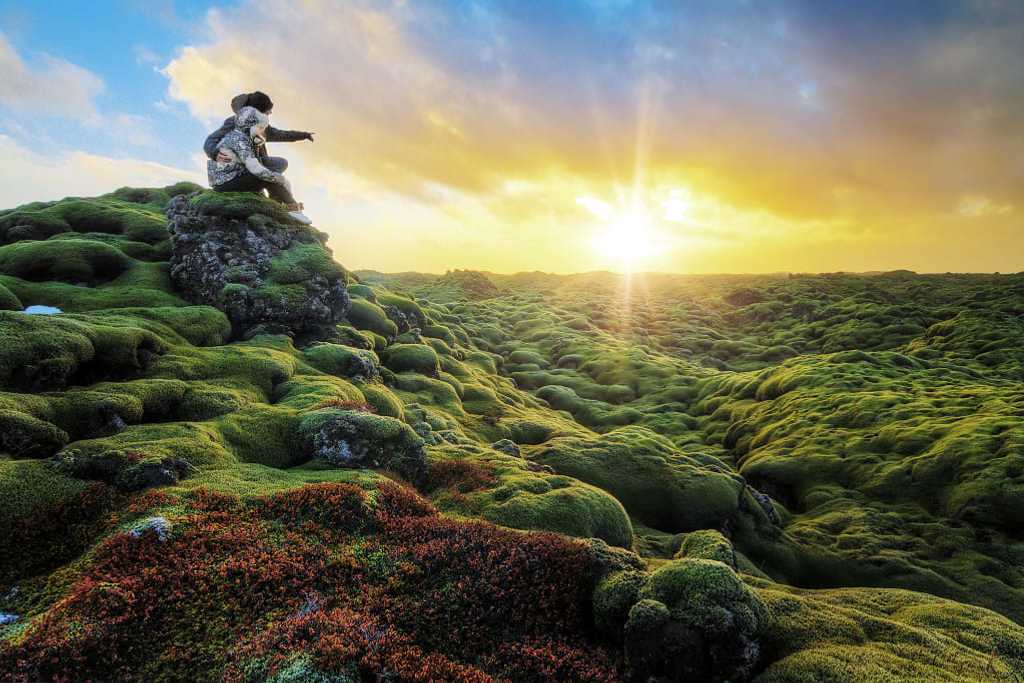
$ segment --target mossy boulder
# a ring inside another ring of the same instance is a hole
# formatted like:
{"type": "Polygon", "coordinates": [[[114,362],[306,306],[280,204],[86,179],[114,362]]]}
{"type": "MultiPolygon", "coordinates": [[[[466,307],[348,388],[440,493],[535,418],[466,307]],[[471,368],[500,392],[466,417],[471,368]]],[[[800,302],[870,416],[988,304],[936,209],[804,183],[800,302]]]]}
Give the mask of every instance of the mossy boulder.
{"type": "Polygon", "coordinates": [[[519,529],[554,531],[581,538],[598,538],[613,546],[629,548],[633,541],[633,528],[628,516],[618,501],[604,491],[567,477],[520,472],[515,475],[503,478],[501,486],[483,495],[483,516],[492,522],[519,529]]]}
{"type": "Polygon", "coordinates": [[[395,372],[413,372],[431,377],[438,377],[440,370],[440,362],[436,352],[431,346],[420,344],[395,344],[387,348],[383,354],[383,361],[386,367],[395,372]]]}
{"type": "Polygon", "coordinates": [[[735,551],[732,544],[722,533],[716,530],[708,529],[691,532],[685,535],[680,548],[676,554],[676,558],[691,558],[706,559],[718,561],[736,569],[737,564],[735,551]]]}
{"type": "Polygon", "coordinates": [[[65,431],[50,423],[19,411],[0,409],[0,454],[16,458],[42,458],[51,456],[68,443],[69,437],[65,431]]]}
{"type": "Polygon", "coordinates": [[[231,322],[236,336],[246,338],[263,333],[284,333],[302,340],[331,338],[337,335],[336,324],[343,319],[349,307],[346,271],[331,259],[324,234],[295,222],[275,203],[252,194],[239,197],[231,193],[204,192],[196,195],[175,197],[168,205],[167,214],[172,247],[170,274],[175,286],[189,301],[211,305],[223,310],[231,322]]]}
{"type": "Polygon", "coordinates": [[[698,453],[691,454],[681,451],[668,440],[643,427],[626,427],[592,438],[566,437],[551,439],[539,447],[526,450],[527,457],[565,474],[597,486],[615,495],[631,514],[648,526],[668,532],[678,532],[718,526],[738,511],[744,484],[742,479],[729,471],[724,463],[698,453]]]}
{"type": "Polygon", "coordinates": [[[399,334],[398,326],[390,319],[382,308],[374,303],[365,299],[354,298],[346,314],[346,319],[357,329],[374,333],[388,340],[394,340],[399,334]]]}
{"type": "Polygon", "coordinates": [[[65,316],[53,317],[34,316],[16,312],[0,311],[0,386],[29,390],[60,388],[71,382],[86,383],[106,378],[121,378],[136,374],[148,367],[155,357],[166,349],[166,344],[158,335],[126,320],[84,320],[65,316]]]}
{"type": "Polygon", "coordinates": [[[408,425],[394,418],[364,412],[329,408],[305,413],[299,421],[299,435],[307,455],[334,467],[355,468],[380,468],[392,470],[414,483],[421,483],[426,473],[426,453],[423,440],[408,425]]]}
{"type": "Polygon", "coordinates": [[[308,362],[319,370],[334,375],[364,381],[371,381],[380,378],[380,371],[379,360],[373,351],[362,349],[356,349],[346,346],[330,343],[317,343],[304,350],[303,355],[308,362]]]}
{"type": "MultiPolygon", "coordinates": [[[[638,600],[630,609],[624,628],[624,640],[628,667],[636,680],[682,680],[723,681],[742,680],[752,672],[761,654],[759,637],[769,622],[769,614],[763,602],[730,567],[719,561],[687,558],[668,562],[650,574],[636,593],[638,600]]],[[[621,603],[613,602],[613,607],[621,613],[621,603]]],[[[631,585],[626,577],[619,581],[631,585]]],[[[629,594],[626,587],[619,592],[629,594]]]]}
{"type": "Polygon", "coordinates": [[[132,260],[119,249],[99,241],[82,239],[62,239],[41,241],[23,241],[0,247],[0,273],[30,281],[57,281],[75,284],[96,284],[114,279],[129,269],[132,260]]]}

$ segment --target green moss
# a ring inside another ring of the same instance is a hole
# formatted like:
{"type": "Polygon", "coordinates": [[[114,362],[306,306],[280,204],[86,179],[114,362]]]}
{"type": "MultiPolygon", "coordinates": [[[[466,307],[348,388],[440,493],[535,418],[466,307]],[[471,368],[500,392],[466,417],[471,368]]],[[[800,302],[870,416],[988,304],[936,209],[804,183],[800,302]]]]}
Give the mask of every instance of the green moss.
{"type": "Polygon", "coordinates": [[[294,410],[273,406],[253,406],[226,414],[218,423],[219,431],[235,458],[247,462],[253,462],[277,468],[291,467],[306,461],[308,457],[297,440],[297,422],[294,410]]]}
{"type": "Polygon", "coordinates": [[[322,409],[302,414],[298,424],[298,434],[306,453],[330,465],[341,467],[380,467],[392,470],[414,482],[420,481],[425,473],[425,459],[424,442],[408,425],[394,418],[357,411],[333,409],[322,409]]]}
{"type": "Polygon", "coordinates": [[[364,299],[372,303],[377,303],[376,296],[373,289],[365,284],[357,283],[348,286],[349,294],[353,297],[364,299]]]}
{"type": "Polygon", "coordinates": [[[437,377],[440,370],[440,363],[437,353],[429,346],[418,344],[395,344],[385,350],[382,358],[385,365],[394,372],[414,372],[432,377],[437,377]]]}
{"type": "MultiPolygon", "coordinates": [[[[162,289],[164,283],[157,283],[157,288],[122,284],[120,279],[95,287],[82,287],[60,282],[30,282],[6,276],[0,276],[0,282],[12,292],[16,294],[25,306],[34,305],[54,306],[66,312],[81,312],[119,308],[151,306],[183,306],[187,303],[176,295],[162,289]]],[[[168,280],[165,287],[170,288],[168,280]]]]}
{"type": "Polygon", "coordinates": [[[595,485],[614,494],[631,514],[648,526],[667,531],[676,532],[718,526],[737,511],[743,482],[729,471],[724,464],[706,456],[681,452],[670,442],[644,428],[628,427],[589,439],[567,437],[549,440],[540,448],[527,451],[527,456],[560,472],[595,485]]]}
{"type": "MultiPolygon", "coordinates": [[[[169,247],[162,210],[170,196],[198,189],[184,186],[150,190],[123,189],[105,197],[33,204],[0,214],[0,308],[42,304],[60,307],[65,314],[47,318],[0,311],[0,469],[0,510],[8,524],[74,499],[93,478],[131,489],[155,485],[175,493],[203,489],[253,495],[324,481],[347,481],[372,489],[385,479],[374,467],[416,480],[426,441],[435,464],[452,458],[477,477],[467,487],[442,487],[431,494],[445,511],[514,527],[601,538],[647,555],[654,573],[635,568],[605,576],[593,598],[595,621],[614,649],[621,643],[631,673],[681,680],[665,662],[688,666],[723,642],[763,653],[757,680],[984,680],[1006,676],[1021,660],[1021,627],[969,602],[1024,619],[1024,569],[1016,530],[1024,521],[1020,422],[1024,276],[648,276],[641,296],[623,297],[624,281],[615,275],[369,275],[350,287],[354,308],[333,341],[298,350],[285,336],[267,336],[229,345],[228,320],[214,308],[187,306],[172,290],[165,261],[169,247]],[[500,438],[524,445],[520,456],[493,449],[500,438]],[[861,587],[849,590],[796,590],[781,584],[861,587]],[[757,292],[757,301],[728,302],[744,289],[757,292]],[[398,321],[413,327],[397,345],[398,321]],[[363,460],[344,462],[342,445],[363,460]],[[385,361],[377,382],[374,351],[385,361]],[[898,586],[958,600],[890,589],[898,586]]],[[[349,277],[312,241],[276,256],[263,295],[299,300],[298,282],[313,273],[349,277]]],[[[205,212],[253,219],[268,231],[283,221],[279,206],[258,197],[204,194],[191,198],[205,212]]],[[[94,542],[54,542],[39,570],[48,572],[94,542]]],[[[11,576],[27,594],[35,590],[21,565],[11,576]]],[[[731,666],[733,651],[722,651],[718,674],[731,666]]],[[[40,590],[48,604],[60,596],[57,588],[40,590]]],[[[38,578],[58,586],[59,575],[38,578]]]]}
{"type": "Polygon", "coordinates": [[[74,319],[69,317],[41,317],[12,312],[0,312],[0,386],[31,388],[62,386],[77,373],[105,376],[134,373],[143,368],[151,357],[165,347],[158,336],[142,328],[74,319]]]}
{"type": "Polygon", "coordinates": [[[349,325],[338,325],[336,328],[338,332],[338,342],[344,345],[362,349],[369,349],[371,350],[375,348],[375,335],[369,332],[356,330],[355,328],[349,325]]]}
{"type": "Polygon", "coordinates": [[[44,240],[64,232],[120,234],[131,240],[153,244],[167,239],[162,212],[163,206],[150,205],[146,206],[109,196],[89,199],[70,198],[57,202],[37,203],[26,205],[10,211],[0,213],[0,243],[9,243],[21,240],[44,240]]]}
{"type": "Polygon", "coordinates": [[[383,385],[372,383],[363,383],[359,388],[367,404],[371,406],[377,414],[404,420],[404,407],[400,399],[383,385]]]}
{"type": "Polygon", "coordinates": [[[130,267],[131,259],[114,247],[96,241],[67,239],[46,241],[24,241],[0,247],[0,273],[31,281],[56,280],[71,283],[93,283],[109,281],[124,272],[130,267]]]}
{"type": "Polygon", "coordinates": [[[484,507],[483,516],[492,522],[518,529],[534,529],[554,531],[582,538],[599,538],[614,546],[629,547],[632,542],[632,527],[622,506],[613,498],[599,489],[563,478],[554,480],[554,486],[544,477],[530,477],[505,482],[502,487],[486,495],[494,499],[484,507]]]}
{"type": "Polygon", "coordinates": [[[383,309],[375,304],[365,300],[354,298],[346,315],[347,320],[357,329],[372,332],[385,338],[393,338],[397,336],[398,329],[395,323],[389,319],[383,309]]]}
{"type": "Polygon", "coordinates": [[[346,274],[345,269],[333,260],[330,254],[324,247],[317,243],[298,244],[280,253],[271,259],[269,271],[267,277],[268,281],[283,285],[305,282],[316,276],[321,276],[330,280],[337,279],[345,280],[346,274]]]}
{"type": "Polygon", "coordinates": [[[379,374],[379,360],[374,352],[330,343],[318,343],[304,350],[303,355],[306,361],[314,367],[323,372],[341,377],[348,377],[364,379],[372,379],[379,374]]]}
{"type": "Polygon", "coordinates": [[[765,633],[765,645],[774,656],[756,680],[760,683],[774,683],[794,681],[847,680],[878,682],[896,680],[959,681],[1012,680],[1024,667],[1024,628],[992,612],[918,593],[894,590],[881,592],[857,588],[822,591],[803,591],[758,581],[758,593],[773,615],[771,626],[765,633]]]}
{"type": "Polygon", "coordinates": [[[684,536],[680,549],[676,554],[676,558],[692,558],[713,560],[721,562],[736,569],[736,558],[732,544],[718,531],[710,529],[690,532],[684,536]]]}
{"type": "Polygon", "coordinates": [[[375,294],[376,303],[382,307],[390,306],[397,309],[415,326],[423,326],[427,318],[423,311],[417,303],[411,299],[382,290],[378,290],[375,294]]]}
{"type": "Polygon", "coordinates": [[[0,284],[0,310],[6,310],[21,311],[24,307],[18,297],[2,284],[0,284]]]}
{"type": "Polygon", "coordinates": [[[265,216],[282,224],[289,224],[294,222],[287,214],[282,204],[254,193],[240,192],[217,192],[207,190],[189,199],[189,205],[203,214],[245,220],[255,215],[265,216]]]}
{"type": "Polygon", "coordinates": [[[614,638],[619,638],[633,608],[638,602],[638,594],[648,576],[644,571],[618,571],[603,579],[596,588],[593,597],[593,605],[595,624],[602,632],[614,638]]]}
{"type": "Polygon", "coordinates": [[[635,423],[642,418],[642,414],[637,410],[630,408],[611,409],[608,405],[601,401],[580,398],[571,388],[554,385],[549,385],[541,388],[537,393],[538,397],[542,398],[553,408],[571,413],[577,421],[587,426],[595,428],[608,428],[635,423]]]}
{"type": "Polygon", "coordinates": [[[718,634],[726,637],[734,631],[751,635],[760,631],[768,621],[769,612],[760,598],[724,563],[712,560],[687,558],[668,562],[652,572],[637,594],[640,599],[657,601],[667,606],[673,620],[690,625],[710,634],[718,634]]]}

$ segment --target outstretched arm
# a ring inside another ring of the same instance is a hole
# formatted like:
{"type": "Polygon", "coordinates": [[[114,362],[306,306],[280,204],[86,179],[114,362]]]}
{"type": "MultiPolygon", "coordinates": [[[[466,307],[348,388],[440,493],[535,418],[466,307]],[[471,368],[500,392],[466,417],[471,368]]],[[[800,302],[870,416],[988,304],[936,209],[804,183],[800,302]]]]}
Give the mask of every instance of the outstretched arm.
{"type": "Polygon", "coordinates": [[[303,131],[283,130],[269,126],[266,130],[266,140],[269,142],[291,142],[305,140],[313,141],[313,133],[303,131]]]}

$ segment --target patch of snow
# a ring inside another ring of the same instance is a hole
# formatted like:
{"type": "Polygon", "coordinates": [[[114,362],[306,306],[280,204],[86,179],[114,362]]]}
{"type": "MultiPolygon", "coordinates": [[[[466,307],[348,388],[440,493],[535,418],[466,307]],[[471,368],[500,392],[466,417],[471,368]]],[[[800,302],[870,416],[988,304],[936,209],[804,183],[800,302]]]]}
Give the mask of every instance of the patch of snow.
{"type": "Polygon", "coordinates": [[[41,305],[32,305],[25,308],[23,312],[30,315],[53,315],[62,313],[62,310],[56,307],[41,305]]]}

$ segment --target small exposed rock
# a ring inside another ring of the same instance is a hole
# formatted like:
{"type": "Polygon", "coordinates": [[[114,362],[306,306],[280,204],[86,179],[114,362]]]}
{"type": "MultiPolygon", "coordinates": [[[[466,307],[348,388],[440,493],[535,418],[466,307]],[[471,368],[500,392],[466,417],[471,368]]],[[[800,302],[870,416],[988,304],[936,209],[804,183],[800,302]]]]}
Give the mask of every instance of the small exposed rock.
{"type": "Polygon", "coordinates": [[[750,487],[748,487],[753,497],[761,507],[772,523],[777,526],[781,526],[781,520],[770,496],[750,487]]]}
{"type": "Polygon", "coordinates": [[[519,445],[509,439],[501,439],[491,444],[491,448],[515,457],[522,457],[519,445]]]}
{"type": "Polygon", "coordinates": [[[305,414],[300,425],[300,434],[309,457],[318,458],[335,467],[352,468],[385,468],[396,472],[414,484],[420,483],[426,475],[426,452],[423,439],[410,427],[397,419],[363,412],[335,409],[324,409],[305,414]]]}
{"type": "Polygon", "coordinates": [[[67,448],[57,453],[54,459],[59,466],[71,476],[87,479],[97,479],[111,483],[124,491],[135,491],[160,486],[173,485],[193,471],[193,466],[184,459],[167,457],[157,460],[140,461],[138,453],[113,450],[99,454],[84,452],[77,448],[67,448]]]}
{"type": "Polygon", "coordinates": [[[14,623],[19,620],[20,616],[14,613],[0,612],[0,627],[9,625],[14,623]]]}
{"type": "Polygon", "coordinates": [[[166,541],[170,537],[171,524],[167,519],[161,516],[155,516],[146,519],[136,526],[129,532],[133,537],[138,538],[148,531],[154,532],[160,542],[166,541]]]}

